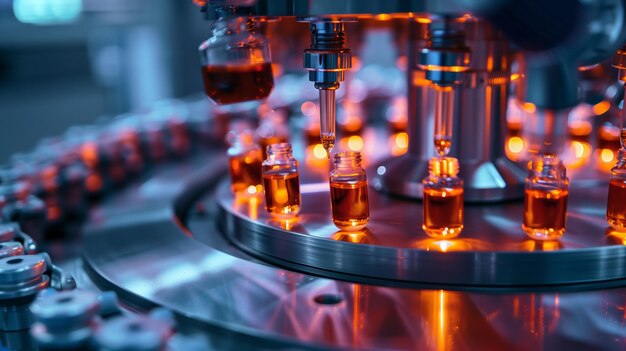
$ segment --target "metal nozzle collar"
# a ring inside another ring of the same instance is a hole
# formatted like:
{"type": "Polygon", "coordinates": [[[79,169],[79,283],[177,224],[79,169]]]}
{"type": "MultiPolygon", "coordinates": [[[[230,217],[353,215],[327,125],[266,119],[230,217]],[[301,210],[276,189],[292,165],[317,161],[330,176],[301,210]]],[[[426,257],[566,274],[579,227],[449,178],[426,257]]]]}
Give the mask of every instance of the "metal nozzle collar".
{"type": "Polygon", "coordinates": [[[342,21],[327,21],[322,20],[310,22],[311,38],[311,47],[304,52],[304,68],[309,71],[309,80],[318,83],[337,83],[345,80],[345,71],[351,68],[351,64],[352,58],[350,49],[344,47],[345,41],[344,25],[342,21]]]}
{"type": "Polygon", "coordinates": [[[426,72],[426,78],[436,84],[441,85],[448,85],[459,84],[461,79],[461,73],[469,70],[470,56],[470,49],[465,44],[465,35],[461,30],[433,30],[429,36],[428,47],[421,50],[418,61],[418,67],[426,72]]]}

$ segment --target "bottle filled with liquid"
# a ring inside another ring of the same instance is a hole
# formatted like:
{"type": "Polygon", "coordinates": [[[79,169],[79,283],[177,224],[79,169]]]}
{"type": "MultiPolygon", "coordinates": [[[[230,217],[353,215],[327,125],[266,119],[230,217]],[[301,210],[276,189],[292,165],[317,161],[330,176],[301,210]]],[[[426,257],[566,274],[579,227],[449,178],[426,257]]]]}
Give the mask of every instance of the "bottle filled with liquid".
{"type": "Polygon", "coordinates": [[[566,175],[566,168],[558,157],[550,155],[543,155],[533,159],[529,166],[529,175],[526,179],[524,206],[524,218],[522,227],[528,236],[536,240],[553,240],[558,239],[565,233],[569,181],[566,175]]]}
{"type": "Polygon", "coordinates": [[[429,164],[429,176],[423,180],[423,230],[430,236],[436,239],[448,239],[453,238],[459,235],[463,228],[463,216],[464,212],[463,191],[463,181],[458,177],[459,165],[457,158],[438,156],[430,159],[429,164]]]}
{"type": "Polygon", "coordinates": [[[271,144],[267,148],[267,159],[262,163],[263,177],[263,182],[265,194],[265,205],[266,209],[272,217],[287,219],[295,217],[299,214],[300,210],[301,199],[299,182],[298,163],[293,157],[291,144],[287,143],[271,144]]]}
{"type": "Polygon", "coordinates": [[[261,194],[262,190],[262,156],[261,149],[254,142],[252,131],[246,130],[237,134],[234,132],[230,132],[227,137],[230,147],[227,152],[229,159],[229,168],[231,179],[231,189],[233,193],[241,195],[254,195],[261,194]]]}
{"type": "Polygon", "coordinates": [[[608,194],[607,208],[606,217],[609,225],[614,229],[621,232],[626,232],[626,148],[621,148],[618,152],[618,160],[616,165],[611,170],[608,194]]]}
{"type": "Polygon", "coordinates": [[[333,155],[333,160],[334,168],[330,174],[330,188],[332,215],[333,223],[342,230],[355,231],[363,229],[369,221],[368,185],[365,171],[361,165],[361,153],[349,151],[337,153],[333,155]]]}
{"type": "Polygon", "coordinates": [[[211,28],[212,36],[200,45],[199,49],[201,58],[204,87],[206,95],[217,104],[229,104],[264,99],[269,95],[274,85],[268,42],[264,36],[255,32],[255,23],[245,15],[228,18],[221,18],[213,23],[211,28]]]}
{"type": "Polygon", "coordinates": [[[288,139],[289,131],[287,122],[283,114],[277,111],[270,110],[261,115],[261,119],[260,124],[256,132],[256,139],[262,150],[264,159],[267,159],[267,147],[273,144],[286,143],[290,140],[288,139]]]}

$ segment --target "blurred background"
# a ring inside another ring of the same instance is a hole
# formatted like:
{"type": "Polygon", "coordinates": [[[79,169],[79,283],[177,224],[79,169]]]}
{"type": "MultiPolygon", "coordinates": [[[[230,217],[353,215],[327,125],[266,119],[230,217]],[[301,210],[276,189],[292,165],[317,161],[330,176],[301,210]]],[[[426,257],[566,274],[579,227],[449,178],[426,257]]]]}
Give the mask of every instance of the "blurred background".
{"type": "Polygon", "coordinates": [[[148,108],[156,101],[166,98],[187,96],[201,92],[202,86],[197,49],[199,43],[209,36],[208,26],[198,8],[191,0],[163,1],[133,0],[0,0],[0,119],[2,123],[0,130],[0,162],[4,163],[12,153],[29,150],[43,137],[62,134],[70,125],[89,124],[101,116],[111,116],[130,111],[140,112],[148,108]]]}

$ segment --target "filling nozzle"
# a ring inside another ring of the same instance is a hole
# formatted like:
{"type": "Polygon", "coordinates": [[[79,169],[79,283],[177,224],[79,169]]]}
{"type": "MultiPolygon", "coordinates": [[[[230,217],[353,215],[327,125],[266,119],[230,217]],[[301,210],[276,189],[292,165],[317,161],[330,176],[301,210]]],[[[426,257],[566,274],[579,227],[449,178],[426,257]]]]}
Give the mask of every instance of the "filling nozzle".
{"type": "Polygon", "coordinates": [[[304,52],[304,68],[309,71],[309,80],[315,83],[315,88],[319,90],[320,114],[320,136],[322,144],[329,158],[335,143],[336,113],[335,91],[339,88],[340,84],[345,78],[345,71],[351,68],[351,51],[344,47],[345,41],[344,22],[354,20],[348,19],[304,18],[299,21],[310,22],[311,40],[311,47],[304,52]]]}
{"type": "Polygon", "coordinates": [[[336,105],[335,92],[339,87],[339,83],[320,85],[316,84],[315,86],[319,91],[320,113],[320,136],[322,144],[329,157],[334,146],[336,137],[336,105]]]}
{"type": "Polygon", "coordinates": [[[435,90],[434,107],[434,143],[438,156],[447,156],[451,147],[452,141],[454,110],[454,86],[446,86],[434,85],[435,90]]]}
{"type": "Polygon", "coordinates": [[[455,87],[461,83],[462,73],[469,70],[470,54],[470,48],[465,45],[465,30],[460,20],[448,16],[438,22],[434,22],[429,26],[428,41],[426,46],[420,52],[417,67],[425,71],[426,78],[432,83],[434,91],[434,145],[438,156],[448,156],[452,143],[452,139],[455,102],[454,103],[455,87]]]}

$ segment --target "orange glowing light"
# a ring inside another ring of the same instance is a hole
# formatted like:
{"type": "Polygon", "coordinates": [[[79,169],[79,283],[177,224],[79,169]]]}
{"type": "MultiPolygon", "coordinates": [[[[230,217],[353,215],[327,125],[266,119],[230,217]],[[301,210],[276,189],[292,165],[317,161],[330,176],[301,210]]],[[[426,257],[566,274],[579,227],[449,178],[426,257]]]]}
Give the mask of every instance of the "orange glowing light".
{"type": "Polygon", "coordinates": [[[247,193],[251,195],[254,195],[262,191],[262,187],[260,185],[254,186],[256,185],[249,185],[247,189],[247,193]]]}
{"type": "Polygon", "coordinates": [[[390,14],[379,14],[374,17],[376,20],[385,21],[390,20],[392,18],[390,14]]]}
{"type": "Polygon", "coordinates": [[[430,18],[424,17],[416,17],[415,19],[418,23],[427,24],[432,23],[432,20],[430,18]]]}
{"type": "Polygon", "coordinates": [[[203,7],[204,5],[205,7],[206,1],[207,0],[192,0],[192,1],[195,5],[203,7]]]}
{"type": "Polygon", "coordinates": [[[352,66],[352,70],[354,71],[358,71],[362,66],[362,64],[360,60],[357,56],[352,56],[351,62],[352,66]]]}
{"type": "Polygon", "coordinates": [[[327,153],[322,144],[316,144],[313,148],[313,154],[315,158],[324,160],[328,158],[327,153]]]}
{"type": "Polygon", "coordinates": [[[570,123],[569,127],[569,131],[573,136],[577,136],[580,137],[589,135],[592,131],[592,126],[590,122],[585,120],[580,120],[578,121],[574,121],[570,123]]]}
{"type": "Polygon", "coordinates": [[[594,114],[598,116],[601,115],[602,115],[607,112],[610,108],[611,106],[610,102],[606,101],[602,101],[594,105],[592,109],[594,114]]]}
{"type": "Polygon", "coordinates": [[[419,68],[426,71],[433,71],[454,72],[464,72],[470,69],[466,66],[452,66],[430,65],[418,65],[419,68]]]}
{"type": "Polygon", "coordinates": [[[364,143],[362,138],[359,136],[352,136],[348,138],[348,148],[352,151],[361,151],[363,148],[364,143]]]}
{"type": "Polygon", "coordinates": [[[413,70],[412,80],[412,84],[415,86],[427,86],[431,85],[429,80],[425,78],[425,71],[419,70],[413,70]]]}
{"type": "Polygon", "coordinates": [[[518,73],[513,73],[512,75],[511,73],[510,81],[512,82],[517,80],[521,78],[521,75],[518,73]]]}
{"type": "Polygon", "coordinates": [[[602,149],[601,152],[600,157],[603,163],[609,163],[613,161],[614,159],[614,153],[612,150],[608,149],[602,149]]]}
{"type": "Polygon", "coordinates": [[[509,151],[515,154],[517,154],[523,151],[524,147],[524,142],[522,138],[518,137],[511,137],[508,142],[507,144],[508,148],[509,151]]]}
{"type": "Polygon", "coordinates": [[[585,149],[581,142],[575,141],[571,143],[574,149],[576,159],[577,158],[581,158],[584,154],[585,149]]]}
{"type": "Polygon", "coordinates": [[[403,149],[409,148],[408,147],[408,133],[404,132],[399,132],[401,133],[397,133],[395,137],[395,144],[398,148],[403,149]]]}
{"type": "Polygon", "coordinates": [[[248,215],[251,219],[255,220],[258,219],[258,212],[259,204],[260,202],[259,197],[254,196],[249,198],[248,203],[248,215]]]}
{"type": "Polygon", "coordinates": [[[92,192],[96,192],[102,189],[102,180],[100,176],[96,174],[90,174],[86,179],[86,187],[88,191],[92,192]]]}
{"type": "Polygon", "coordinates": [[[98,162],[98,154],[97,145],[93,142],[88,142],[84,144],[83,143],[81,150],[81,154],[84,164],[89,167],[93,167],[97,166],[98,162]]]}
{"type": "Polygon", "coordinates": [[[536,112],[536,108],[535,104],[528,102],[526,102],[522,104],[522,108],[525,109],[523,110],[529,113],[534,113],[536,112]]]}

